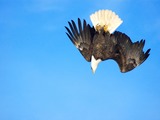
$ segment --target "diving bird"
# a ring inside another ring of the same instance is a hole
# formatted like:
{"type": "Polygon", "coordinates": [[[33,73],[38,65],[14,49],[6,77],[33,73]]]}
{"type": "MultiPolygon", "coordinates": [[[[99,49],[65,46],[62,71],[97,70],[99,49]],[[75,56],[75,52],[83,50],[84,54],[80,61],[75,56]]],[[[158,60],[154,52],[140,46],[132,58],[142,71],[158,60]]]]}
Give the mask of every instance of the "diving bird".
{"type": "Polygon", "coordinates": [[[100,10],[96,12],[92,14],[91,14],[90,18],[93,25],[93,27],[91,27],[85,20],[81,21],[79,17],[77,26],[76,24],[72,19],[69,23],[68,21],[69,27],[65,27],[67,31],[66,33],[69,38],[71,41],[76,47],[80,52],[85,59],[86,61],[91,62],[91,64],[92,72],[95,73],[99,63],[106,60],[111,59],[116,61],[119,67],[121,72],[127,72],[132,70],[141,64],[147,59],[149,55],[150,49],[149,49],[145,52],[144,53],[143,48],[145,44],[145,40],[138,41],[136,42],[132,42],[130,38],[124,33],[117,31],[115,31],[120,25],[123,21],[119,18],[120,17],[110,10],[100,10]]]}

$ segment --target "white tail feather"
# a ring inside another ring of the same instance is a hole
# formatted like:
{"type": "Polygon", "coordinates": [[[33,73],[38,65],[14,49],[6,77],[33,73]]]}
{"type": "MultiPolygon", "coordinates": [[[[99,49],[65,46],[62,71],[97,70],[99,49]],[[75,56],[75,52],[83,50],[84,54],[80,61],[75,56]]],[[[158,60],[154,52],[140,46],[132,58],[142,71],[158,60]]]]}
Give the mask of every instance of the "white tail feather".
{"type": "Polygon", "coordinates": [[[110,31],[108,32],[113,33],[123,21],[119,18],[119,16],[115,14],[115,13],[110,10],[100,10],[96,12],[95,13],[90,15],[90,18],[95,29],[96,29],[96,26],[99,25],[102,27],[105,25],[107,26],[107,31],[110,31]]]}

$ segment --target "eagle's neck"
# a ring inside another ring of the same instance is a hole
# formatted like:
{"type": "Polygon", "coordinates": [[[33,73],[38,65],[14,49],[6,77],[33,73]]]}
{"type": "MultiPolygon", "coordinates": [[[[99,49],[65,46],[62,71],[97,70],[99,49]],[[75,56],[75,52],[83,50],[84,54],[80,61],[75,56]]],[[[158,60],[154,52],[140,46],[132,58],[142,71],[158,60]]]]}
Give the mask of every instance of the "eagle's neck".
{"type": "Polygon", "coordinates": [[[96,70],[98,66],[98,65],[102,60],[101,59],[97,59],[97,61],[93,55],[92,54],[91,61],[91,65],[92,71],[94,74],[96,70]]]}

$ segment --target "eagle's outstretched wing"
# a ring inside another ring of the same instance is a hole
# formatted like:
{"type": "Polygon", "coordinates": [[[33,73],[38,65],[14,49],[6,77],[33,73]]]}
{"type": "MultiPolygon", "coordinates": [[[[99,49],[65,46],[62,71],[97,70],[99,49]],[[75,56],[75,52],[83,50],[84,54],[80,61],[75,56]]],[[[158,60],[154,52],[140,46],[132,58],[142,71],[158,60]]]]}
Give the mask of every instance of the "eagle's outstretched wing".
{"type": "Polygon", "coordinates": [[[72,42],[77,48],[86,60],[89,62],[91,61],[91,57],[92,51],[91,52],[92,46],[92,42],[93,36],[95,31],[93,27],[92,29],[89,24],[88,25],[84,19],[83,22],[83,26],[80,19],[78,17],[78,29],[74,21],[72,20],[73,21],[69,22],[68,21],[70,29],[67,27],[65,27],[68,33],[66,33],[72,42]]]}
{"type": "Polygon", "coordinates": [[[114,59],[118,64],[120,68],[121,72],[126,72],[130,71],[136,67],[141,64],[147,59],[149,55],[150,49],[148,49],[144,54],[143,49],[145,42],[145,40],[141,40],[140,42],[138,41],[134,43],[132,43],[131,39],[125,34],[120,32],[116,32],[118,31],[114,32],[114,35],[117,40],[117,49],[118,47],[117,55],[114,59]]]}

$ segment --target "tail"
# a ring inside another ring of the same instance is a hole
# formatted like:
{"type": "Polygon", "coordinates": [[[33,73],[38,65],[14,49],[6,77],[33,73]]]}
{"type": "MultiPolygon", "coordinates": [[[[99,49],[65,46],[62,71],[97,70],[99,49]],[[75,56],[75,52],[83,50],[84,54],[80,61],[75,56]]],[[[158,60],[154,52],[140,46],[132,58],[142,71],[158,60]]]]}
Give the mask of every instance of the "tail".
{"type": "Polygon", "coordinates": [[[115,13],[110,10],[100,10],[96,12],[95,13],[90,15],[90,18],[93,25],[96,31],[98,26],[99,26],[105,30],[106,32],[113,33],[120,25],[123,21],[119,18],[119,16],[115,14],[115,13]]]}

